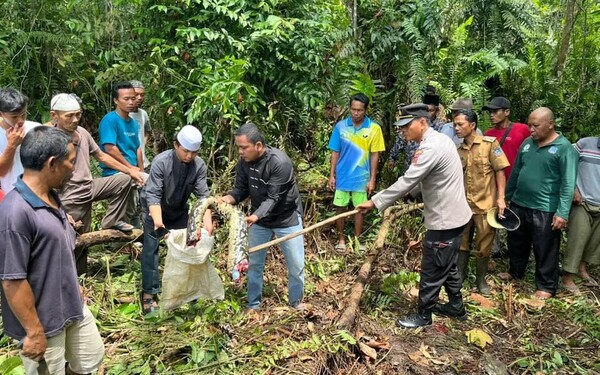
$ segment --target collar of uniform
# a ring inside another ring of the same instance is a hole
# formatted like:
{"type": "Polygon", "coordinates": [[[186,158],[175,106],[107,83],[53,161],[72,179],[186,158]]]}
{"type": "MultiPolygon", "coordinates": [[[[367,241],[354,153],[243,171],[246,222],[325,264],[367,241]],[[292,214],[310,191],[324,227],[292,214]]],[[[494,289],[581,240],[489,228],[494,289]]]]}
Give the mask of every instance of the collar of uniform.
{"type": "Polygon", "coordinates": [[[471,146],[467,145],[464,140],[464,138],[459,147],[465,149],[469,149],[475,144],[481,144],[483,141],[483,135],[478,134],[476,133],[472,143],[471,146]]]}
{"type": "MultiPolygon", "coordinates": [[[[361,125],[358,129],[363,128],[369,128],[371,124],[371,119],[367,116],[365,114],[365,117],[361,125]]],[[[350,115],[346,120],[346,126],[354,126],[353,121],[352,123],[352,118],[350,115]]]]}
{"type": "Polygon", "coordinates": [[[428,127],[428,128],[423,135],[422,140],[422,141],[426,140],[429,136],[433,134],[435,131],[432,127],[428,127]]]}
{"type": "MultiPolygon", "coordinates": [[[[30,206],[35,209],[40,208],[52,208],[42,200],[30,189],[28,185],[23,182],[21,174],[15,183],[15,189],[30,206]]],[[[60,206],[60,201],[57,193],[53,190],[49,192],[60,206]]]]}
{"type": "Polygon", "coordinates": [[[271,146],[265,145],[265,152],[257,159],[253,162],[250,164],[254,164],[258,163],[264,159],[268,158],[271,154],[271,146]]]}

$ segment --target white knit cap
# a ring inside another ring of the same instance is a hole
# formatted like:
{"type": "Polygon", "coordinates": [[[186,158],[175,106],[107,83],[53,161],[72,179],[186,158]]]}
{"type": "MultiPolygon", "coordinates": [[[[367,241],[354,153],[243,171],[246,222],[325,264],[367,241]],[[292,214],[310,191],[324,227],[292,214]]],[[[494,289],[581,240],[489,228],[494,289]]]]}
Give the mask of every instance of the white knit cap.
{"type": "Polygon", "coordinates": [[[181,129],[177,135],[177,139],[180,145],[186,149],[190,151],[197,151],[200,147],[202,140],[202,136],[200,131],[195,127],[191,125],[186,125],[181,129]]]}
{"type": "Polygon", "coordinates": [[[62,111],[77,111],[81,109],[79,104],[75,97],[69,94],[65,93],[55,95],[52,99],[50,108],[53,112],[55,110],[62,111]]]}

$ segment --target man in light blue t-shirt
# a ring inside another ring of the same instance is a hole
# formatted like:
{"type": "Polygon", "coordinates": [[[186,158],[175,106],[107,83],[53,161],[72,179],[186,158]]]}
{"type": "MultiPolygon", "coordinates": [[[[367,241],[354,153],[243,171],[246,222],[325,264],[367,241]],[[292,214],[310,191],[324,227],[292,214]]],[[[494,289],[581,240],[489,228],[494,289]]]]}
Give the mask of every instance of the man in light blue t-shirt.
{"type": "MultiPolygon", "coordinates": [[[[136,121],[129,117],[129,113],[136,109],[136,94],[134,89],[130,82],[119,82],[114,85],[112,89],[112,95],[115,106],[115,110],[105,115],[101,121],[99,127],[99,133],[100,147],[102,151],[107,153],[121,163],[130,168],[137,168],[143,171],[143,160],[142,151],[138,134],[139,129],[136,121]]],[[[101,163],[102,173],[103,177],[114,175],[119,172],[101,163]]]]}

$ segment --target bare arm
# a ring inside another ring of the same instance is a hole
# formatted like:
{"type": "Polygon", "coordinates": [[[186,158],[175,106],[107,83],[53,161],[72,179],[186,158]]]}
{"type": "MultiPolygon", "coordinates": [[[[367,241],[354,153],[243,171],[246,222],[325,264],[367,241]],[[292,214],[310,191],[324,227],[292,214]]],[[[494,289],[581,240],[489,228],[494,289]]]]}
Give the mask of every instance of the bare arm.
{"type": "Polygon", "coordinates": [[[138,147],[137,152],[137,161],[138,169],[141,171],[143,171],[144,167],[143,158],[143,152],[141,147],[138,147]]]}
{"type": "Polygon", "coordinates": [[[18,128],[9,128],[6,132],[7,142],[7,146],[0,156],[0,176],[5,176],[12,167],[17,147],[21,144],[25,136],[25,130],[22,126],[18,128]]]}
{"type": "Polygon", "coordinates": [[[142,185],[144,182],[140,172],[136,167],[131,168],[119,162],[109,155],[99,150],[92,155],[100,162],[106,165],[110,168],[121,172],[129,175],[135,180],[137,184],[142,185]]]}
{"type": "Polygon", "coordinates": [[[506,207],[505,197],[506,179],[505,175],[504,170],[500,170],[495,172],[496,183],[497,187],[497,198],[498,214],[502,216],[506,207]]]}
{"type": "Polygon", "coordinates": [[[378,164],[379,160],[379,152],[372,152],[370,156],[370,179],[367,186],[367,191],[368,195],[371,195],[375,189],[378,164]]]}
{"type": "Polygon", "coordinates": [[[160,205],[150,205],[149,208],[150,216],[152,217],[154,224],[154,230],[164,226],[162,215],[162,209],[160,205]]]}
{"type": "Polygon", "coordinates": [[[12,311],[25,330],[26,336],[23,340],[23,345],[21,354],[36,361],[41,360],[46,350],[47,342],[44,331],[35,307],[35,301],[32,289],[29,283],[25,278],[21,280],[3,280],[2,285],[6,299],[12,311]]]}
{"type": "Polygon", "coordinates": [[[333,191],[335,191],[336,183],[336,169],[339,158],[339,152],[333,151],[332,150],[331,161],[330,173],[329,182],[329,189],[333,191]]]}

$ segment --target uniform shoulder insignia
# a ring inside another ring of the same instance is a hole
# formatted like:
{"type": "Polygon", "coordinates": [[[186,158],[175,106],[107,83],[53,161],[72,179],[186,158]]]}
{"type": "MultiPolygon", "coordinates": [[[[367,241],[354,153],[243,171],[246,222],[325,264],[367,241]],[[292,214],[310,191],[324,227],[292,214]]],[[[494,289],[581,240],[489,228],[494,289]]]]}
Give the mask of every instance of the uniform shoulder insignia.
{"type": "Polygon", "coordinates": [[[492,136],[483,136],[483,140],[487,142],[493,143],[496,139],[496,137],[492,136]]]}

